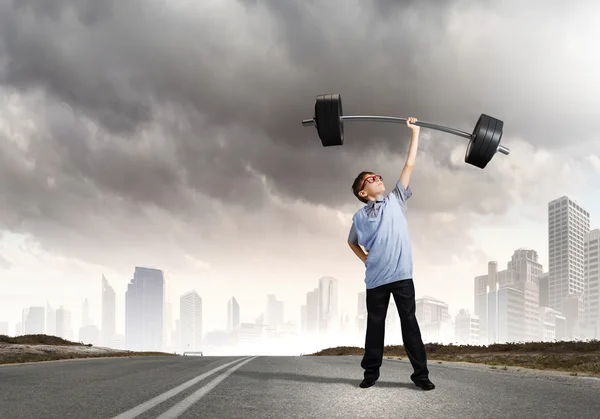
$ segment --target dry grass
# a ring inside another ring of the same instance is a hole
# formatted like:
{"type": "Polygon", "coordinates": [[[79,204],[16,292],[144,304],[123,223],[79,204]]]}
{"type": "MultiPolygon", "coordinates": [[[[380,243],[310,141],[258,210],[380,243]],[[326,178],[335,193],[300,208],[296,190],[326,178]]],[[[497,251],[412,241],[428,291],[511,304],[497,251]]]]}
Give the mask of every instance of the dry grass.
{"type": "Polygon", "coordinates": [[[43,345],[66,346],[87,346],[91,347],[91,344],[86,344],[69,341],[62,338],[50,335],[40,334],[36,334],[34,335],[24,335],[15,337],[11,337],[4,335],[0,335],[0,343],[14,344],[27,345],[43,345]]]}
{"type": "Polygon", "coordinates": [[[160,352],[138,352],[118,350],[107,348],[96,348],[89,344],[73,342],[54,336],[46,335],[26,335],[15,337],[9,337],[5,335],[0,335],[0,364],[8,364],[49,361],[72,359],[119,357],[146,356],[175,356],[175,354],[160,352]]]}
{"type": "MultiPolygon", "coordinates": [[[[581,374],[600,377],[600,341],[594,340],[587,342],[576,341],[560,342],[539,342],[496,344],[486,346],[425,344],[428,360],[485,364],[492,366],[509,366],[542,370],[551,370],[571,373],[572,375],[581,374]]],[[[363,356],[364,348],[354,347],[337,347],[323,350],[307,356],[363,356]]],[[[406,357],[406,353],[402,345],[386,346],[384,350],[384,357],[406,357]]]]}

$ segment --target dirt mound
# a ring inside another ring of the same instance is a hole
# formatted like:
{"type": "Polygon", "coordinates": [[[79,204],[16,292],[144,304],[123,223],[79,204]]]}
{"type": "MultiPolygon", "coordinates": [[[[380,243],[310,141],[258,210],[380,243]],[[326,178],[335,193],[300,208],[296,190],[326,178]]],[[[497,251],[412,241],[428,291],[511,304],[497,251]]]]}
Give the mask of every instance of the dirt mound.
{"type": "Polygon", "coordinates": [[[91,344],[87,344],[72,342],[56,336],[41,334],[34,334],[32,335],[24,335],[15,337],[11,337],[4,335],[0,335],[0,343],[14,344],[31,345],[42,345],[65,346],[92,346],[91,344]]]}
{"type": "MultiPolygon", "coordinates": [[[[445,345],[434,343],[429,343],[425,344],[426,352],[430,355],[448,355],[452,356],[463,355],[489,354],[510,353],[521,353],[528,354],[532,353],[551,354],[588,354],[600,352],[600,341],[596,340],[588,341],[533,342],[521,343],[492,344],[487,346],[483,345],[445,345]]],[[[364,349],[360,347],[341,346],[337,347],[324,349],[309,356],[330,356],[363,355],[364,349]]],[[[389,345],[384,348],[384,356],[406,356],[406,352],[403,345],[389,345]]]]}
{"type": "MultiPolygon", "coordinates": [[[[446,345],[429,343],[425,345],[428,359],[433,361],[462,362],[485,364],[492,366],[510,366],[527,368],[568,372],[574,375],[581,374],[600,376],[600,341],[595,340],[585,342],[581,341],[513,343],[501,344],[494,344],[487,346],[465,345],[446,345]]],[[[342,346],[340,347],[328,348],[306,356],[363,356],[365,348],[342,346]]],[[[384,347],[384,357],[406,359],[406,353],[402,344],[384,347]]]]}

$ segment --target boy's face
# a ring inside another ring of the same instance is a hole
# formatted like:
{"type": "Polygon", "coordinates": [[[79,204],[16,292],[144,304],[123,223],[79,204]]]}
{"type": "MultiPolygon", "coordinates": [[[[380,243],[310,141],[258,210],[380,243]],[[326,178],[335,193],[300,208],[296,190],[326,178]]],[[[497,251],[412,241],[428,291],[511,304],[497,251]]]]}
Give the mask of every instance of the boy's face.
{"type": "Polygon", "coordinates": [[[368,200],[371,199],[375,199],[385,192],[385,186],[382,179],[380,175],[373,174],[369,174],[364,177],[361,190],[359,193],[362,197],[368,200]]]}

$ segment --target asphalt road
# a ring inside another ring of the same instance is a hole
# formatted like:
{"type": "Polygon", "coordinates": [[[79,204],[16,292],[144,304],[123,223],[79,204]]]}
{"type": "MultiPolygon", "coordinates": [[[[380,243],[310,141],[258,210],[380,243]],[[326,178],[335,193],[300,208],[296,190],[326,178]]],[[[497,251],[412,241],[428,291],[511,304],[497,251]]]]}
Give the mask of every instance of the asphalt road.
{"type": "Polygon", "coordinates": [[[437,389],[426,392],[413,385],[409,378],[411,368],[407,361],[385,360],[379,381],[372,388],[362,389],[358,387],[362,374],[357,357],[142,357],[132,358],[78,360],[8,366],[0,366],[0,419],[73,418],[87,419],[178,418],[184,419],[239,418],[257,419],[276,418],[478,418],[600,418],[600,380],[489,368],[485,366],[470,366],[430,362],[431,378],[437,389]]]}

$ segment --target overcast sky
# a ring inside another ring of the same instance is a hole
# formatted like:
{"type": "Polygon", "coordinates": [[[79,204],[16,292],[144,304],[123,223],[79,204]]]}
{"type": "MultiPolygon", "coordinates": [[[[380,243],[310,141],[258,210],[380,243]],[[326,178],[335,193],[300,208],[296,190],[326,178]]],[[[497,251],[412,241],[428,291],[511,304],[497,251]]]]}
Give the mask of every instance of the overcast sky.
{"type": "Polygon", "coordinates": [[[600,10],[598,2],[516,1],[249,1],[192,2],[60,0],[0,0],[0,318],[16,323],[24,306],[49,303],[73,309],[76,328],[83,298],[92,297],[92,313],[99,322],[100,278],[104,273],[117,292],[121,327],[125,287],[137,265],[164,269],[170,298],[178,308],[178,295],[194,288],[204,298],[206,329],[225,327],[227,299],[234,294],[240,303],[242,321],[253,321],[265,309],[267,292],[286,302],[286,318],[299,322],[300,305],[322,275],[339,278],[341,308],[355,315],[357,293],[364,289],[364,267],[345,243],[352,215],[362,205],[351,193],[350,184],[361,169],[381,173],[391,190],[404,162],[411,130],[401,125],[347,123],[344,147],[323,148],[314,128],[301,127],[301,120],[312,116],[317,94],[341,92],[345,114],[379,114],[417,118],[471,132],[481,112],[504,120],[503,144],[512,150],[509,156],[497,155],[484,170],[463,163],[466,139],[422,128],[409,208],[409,222],[414,249],[416,296],[431,295],[449,303],[452,315],[462,308],[472,309],[473,277],[486,272],[488,260],[497,260],[503,269],[517,247],[534,247],[547,271],[547,201],[566,194],[590,211],[592,228],[600,226],[600,140],[596,129],[600,105],[600,59],[596,49],[600,28],[594,24],[600,10]]]}

